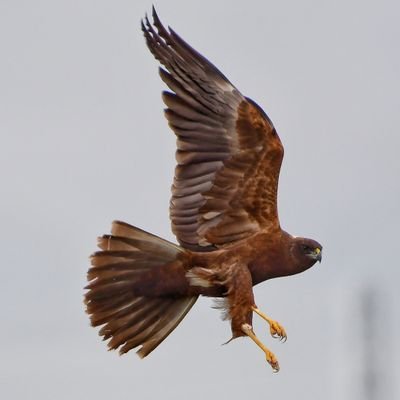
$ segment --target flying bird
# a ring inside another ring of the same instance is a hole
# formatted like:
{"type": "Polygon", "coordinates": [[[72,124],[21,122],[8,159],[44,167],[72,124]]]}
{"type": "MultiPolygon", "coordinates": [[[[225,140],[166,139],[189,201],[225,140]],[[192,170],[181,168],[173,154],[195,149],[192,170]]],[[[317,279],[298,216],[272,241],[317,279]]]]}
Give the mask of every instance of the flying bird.
{"type": "Polygon", "coordinates": [[[277,197],[279,174],[284,152],[282,144],[275,128],[268,116],[254,101],[246,97],[211,63],[188,44],[172,29],[163,26],[153,6],[153,23],[146,16],[142,22],[142,29],[149,50],[162,66],[159,70],[160,77],[171,91],[163,91],[162,97],[166,106],[165,116],[177,139],[176,166],[170,204],[170,218],[179,246],[124,222],[113,221],[110,234],[101,236],[98,240],[99,250],[92,255],[85,295],[85,302],[92,326],[102,326],[99,333],[108,343],[109,349],[117,349],[122,354],[139,347],[137,352],[140,357],[146,357],[174,330],[193,306],[200,295],[220,298],[231,325],[232,338],[249,337],[265,353],[266,359],[274,371],[279,371],[279,364],[275,356],[256,335],[252,326],[253,313],[257,314],[269,324],[271,335],[285,341],[287,336],[285,328],[257,308],[252,287],[269,279],[297,274],[308,269],[321,260],[322,246],[315,240],[293,236],[282,229],[278,218],[277,197]]]}

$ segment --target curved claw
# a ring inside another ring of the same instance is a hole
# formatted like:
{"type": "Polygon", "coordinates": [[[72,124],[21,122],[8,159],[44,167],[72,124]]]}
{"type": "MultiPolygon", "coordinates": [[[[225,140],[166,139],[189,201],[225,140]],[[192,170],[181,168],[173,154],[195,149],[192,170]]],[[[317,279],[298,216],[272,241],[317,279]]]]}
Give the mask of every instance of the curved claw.
{"type": "Polygon", "coordinates": [[[270,320],[270,332],[272,337],[278,339],[282,342],[286,342],[287,338],[287,335],[285,330],[278,322],[270,320]]]}
{"type": "Polygon", "coordinates": [[[266,352],[266,359],[272,368],[273,372],[275,373],[279,372],[280,368],[278,361],[275,356],[272,352],[266,352]]]}
{"type": "Polygon", "coordinates": [[[276,338],[283,342],[287,341],[287,335],[285,330],[278,322],[273,320],[266,315],[262,312],[255,306],[253,306],[252,309],[255,312],[262,318],[266,321],[267,321],[270,326],[270,332],[273,338],[276,338]]]}

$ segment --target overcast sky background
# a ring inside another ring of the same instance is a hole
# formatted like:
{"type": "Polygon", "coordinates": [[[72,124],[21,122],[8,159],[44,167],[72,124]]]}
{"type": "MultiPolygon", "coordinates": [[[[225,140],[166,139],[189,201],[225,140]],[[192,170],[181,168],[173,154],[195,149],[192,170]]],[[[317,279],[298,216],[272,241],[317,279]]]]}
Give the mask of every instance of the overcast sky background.
{"type": "Polygon", "coordinates": [[[157,74],[157,64],[146,48],[138,22],[151,5],[149,1],[0,0],[0,246],[1,254],[0,397],[6,399],[148,399],[261,398],[333,400],[367,398],[362,385],[375,371],[380,375],[375,389],[385,400],[400,399],[400,389],[394,378],[400,376],[399,335],[399,248],[400,160],[399,156],[400,96],[400,9],[398,1],[255,1],[237,2],[160,0],[155,3],[160,17],[217,66],[246,95],[258,102],[272,119],[286,148],[281,176],[279,208],[282,226],[292,234],[315,238],[324,245],[323,263],[303,274],[260,284],[255,290],[258,306],[286,326],[288,341],[283,345],[269,337],[267,326],[255,317],[255,331],[278,357],[282,372],[273,375],[258,347],[244,338],[223,346],[231,331],[207,298],[199,301],[176,331],[149,358],[142,361],[133,353],[121,357],[107,350],[85,315],[82,299],[89,254],[95,250],[96,236],[108,232],[112,219],[120,219],[171,240],[168,207],[174,164],[175,139],[163,118],[160,92],[165,88],[157,74]],[[362,316],[363,299],[374,298],[376,312],[362,316]]]}

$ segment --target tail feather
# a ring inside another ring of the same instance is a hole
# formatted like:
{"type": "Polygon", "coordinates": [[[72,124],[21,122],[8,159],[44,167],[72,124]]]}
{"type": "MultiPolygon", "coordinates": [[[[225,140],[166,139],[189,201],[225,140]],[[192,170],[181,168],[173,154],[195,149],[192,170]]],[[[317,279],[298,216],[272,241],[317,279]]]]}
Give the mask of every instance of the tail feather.
{"type": "Polygon", "coordinates": [[[116,221],[112,223],[111,235],[104,235],[98,239],[98,245],[101,250],[91,255],[91,267],[88,272],[88,279],[89,283],[86,287],[85,301],[92,326],[103,326],[98,333],[106,340],[110,339],[108,343],[109,349],[119,349],[120,354],[125,353],[136,347],[141,346],[137,352],[140,357],[145,357],[159,345],[178,325],[197,300],[197,296],[172,298],[166,297],[147,297],[135,295],[133,288],[143,274],[154,268],[174,261],[183,250],[178,246],[123,222],[116,221]]]}
{"type": "Polygon", "coordinates": [[[159,322],[157,327],[158,331],[157,335],[151,337],[145,342],[141,348],[137,353],[141,358],[145,357],[155,349],[179,324],[186,315],[197,300],[197,296],[193,297],[189,297],[185,299],[179,299],[175,300],[173,304],[167,309],[163,317],[159,322]]]}
{"type": "Polygon", "coordinates": [[[111,232],[112,237],[123,237],[129,239],[138,240],[141,245],[151,243],[155,246],[158,245],[157,250],[171,256],[173,260],[178,252],[182,252],[184,250],[182,248],[155,235],[151,234],[136,227],[134,227],[126,223],[119,221],[114,221],[112,225],[111,232]]]}
{"type": "Polygon", "coordinates": [[[141,301],[132,307],[129,314],[123,316],[118,318],[115,317],[106,325],[99,331],[100,335],[104,336],[104,339],[108,339],[109,337],[113,336],[113,340],[109,344],[110,347],[114,348],[113,344],[114,344],[118,337],[124,336],[128,337],[129,331],[134,327],[138,327],[144,322],[149,320],[151,312],[154,311],[155,305],[157,305],[157,300],[153,299],[148,300],[141,298],[141,301]]]}
{"type": "MultiPolygon", "coordinates": [[[[173,254],[174,257],[177,253],[182,251],[180,248],[176,249],[175,248],[171,249],[167,247],[160,246],[160,242],[154,240],[150,241],[148,237],[147,240],[131,238],[127,238],[118,236],[108,235],[104,235],[98,239],[98,247],[105,251],[138,252],[138,251],[146,253],[149,256],[160,259],[170,258],[173,254]]],[[[152,235],[151,238],[154,238],[160,239],[152,235]]]]}
{"type": "Polygon", "coordinates": [[[115,304],[107,309],[99,309],[96,313],[91,315],[91,322],[93,326],[100,326],[106,323],[112,319],[119,319],[126,316],[135,311],[136,307],[142,306],[142,300],[141,296],[127,302],[123,302],[122,305],[115,304]]]}
{"type": "Polygon", "coordinates": [[[128,342],[136,341],[138,342],[135,347],[141,344],[141,341],[145,341],[148,336],[147,330],[153,329],[163,312],[167,309],[171,302],[169,299],[165,301],[154,301],[144,307],[127,320],[123,323],[121,327],[116,329],[112,339],[109,343],[109,347],[114,349],[128,342]]]}

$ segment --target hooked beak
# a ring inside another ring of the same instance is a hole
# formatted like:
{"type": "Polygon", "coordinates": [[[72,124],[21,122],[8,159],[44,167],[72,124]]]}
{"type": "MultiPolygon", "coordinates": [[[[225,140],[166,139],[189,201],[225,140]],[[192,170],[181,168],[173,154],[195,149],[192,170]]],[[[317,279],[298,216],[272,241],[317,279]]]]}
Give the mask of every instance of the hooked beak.
{"type": "Polygon", "coordinates": [[[321,262],[322,258],[322,251],[321,249],[317,247],[314,252],[314,257],[316,261],[321,262]]]}

